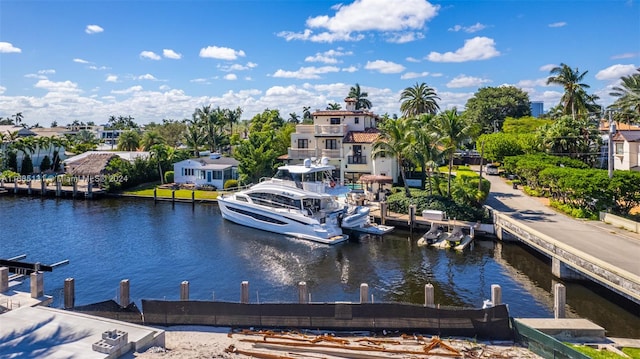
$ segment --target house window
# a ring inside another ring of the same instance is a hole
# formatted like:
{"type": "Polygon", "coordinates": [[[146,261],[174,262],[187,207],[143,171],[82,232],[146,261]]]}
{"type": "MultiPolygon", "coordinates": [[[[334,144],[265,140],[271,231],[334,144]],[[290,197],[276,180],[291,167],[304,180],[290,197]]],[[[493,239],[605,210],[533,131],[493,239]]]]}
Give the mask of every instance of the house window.
{"type": "Polygon", "coordinates": [[[213,179],[216,180],[221,180],[222,178],[222,176],[223,172],[221,171],[212,171],[213,179]]]}
{"type": "Polygon", "coordinates": [[[204,170],[198,170],[197,173],[197,179],[205,179],[206,177],[206,171],[204,170]]]}
{"type": "Polygon", "coordinates": [[[359,117],[355,117],[354,119],[354,123],[357,124],[359,124],[359,117]]]}
{"type": "Polygon", "coordinates": [[[184,168],[183,170],[184,176],[193,176],[194,174],[194,169],[192,168],[184,168]]]}
{"type": "Polygon", "coordinates": [[[308,148],[308,139],[298,139],[298,148],[308,148]]]}
{"type": "Polygon", "coordinates": [[[341,119],[339,118],[331,118],[330,120],[330,124],[333,125],[339,125],[341,123],[341,119]]]}
{"type": "Polygon", "coordinates": [[[624,153],[624,143],[615,143],[615,154],[618,155],[623,155],[624,153]]]}
{"type": "Polygon", "coordinates": [[[337,140],[335,139],[327,139],[325,143],[325,149],[337,149],[337,140]]]}

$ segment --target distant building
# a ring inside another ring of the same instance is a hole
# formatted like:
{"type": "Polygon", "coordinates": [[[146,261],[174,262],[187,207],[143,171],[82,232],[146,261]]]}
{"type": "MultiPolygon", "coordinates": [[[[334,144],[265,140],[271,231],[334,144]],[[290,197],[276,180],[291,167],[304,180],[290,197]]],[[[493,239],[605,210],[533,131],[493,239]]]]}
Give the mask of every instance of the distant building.
{"type": "Polygon", "coordinates": [[[238,179],[238,161],[230,157],[223,157],[218,154],[212,154],[208,157],[194,158],[174,163],[174,183],[179,184],[192,184],[196,186],[214,186],[218,189],[223,189],[225,181],[232,179],[238,179]]]}
{"type": "Polygon", "coordinates": [[[540,101],[532,101],[531,103],[530,101],[531,116],[537,118],[544,114],[544,102],[540,101]]]}

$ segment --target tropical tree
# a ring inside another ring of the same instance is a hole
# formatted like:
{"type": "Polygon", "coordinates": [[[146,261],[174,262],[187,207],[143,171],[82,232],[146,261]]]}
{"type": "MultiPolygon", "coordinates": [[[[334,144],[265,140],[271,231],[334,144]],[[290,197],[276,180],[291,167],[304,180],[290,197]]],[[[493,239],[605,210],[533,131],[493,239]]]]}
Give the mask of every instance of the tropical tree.
{"type": "Polygon", "coordinates": [[[586,118],[574,119],[569,116],[563,116],[552,124],[541,127],[536,131],[543,144],[543,147],[548,154],[559,156],[566,156],[580,160],[589,165],[594,165],[600,153],[600,146],[602,141],[601,136],[596,126],[586,118]]]}
{"type": "Polygon", "coordinates": [[[339,103],[329,103],[326,108],[326,110],[341,110],[342,107],[341,106],[339,103]]]}
{"type": "Polygon", "coordinates": [[[298,124],[299,122],[299,115],[295,113],[290,113],[289,116],[290,116],[288,120],[289,123],[298,124]]]}
{"type": "Polygon", "coordinates": [[[224,119],[226,124],[229,125],[229,135],[233,135],[233,125],[238,123],[240,120],[243,112],[242,108],[238,107],[235,110],[227,109],[224,110],[224,119]]]}
{"type": "Polygon", "coordinates": [[[312,118],[311,112],[310,111],[311,107],[309,106],[304,106],[303,109],[303,121],[306,120],[311,120],[312,118]]]}
{"type": "Polygon", "coordinates": [[[468,140],[473,127],[473,126],[465,121],[465,119],[458,115],[457,109],[453,108],[438,115],[432,123],[432,127],[440,139],[440,144],[448,160],[448,183],[447,188],[448,196],[451,197],[451,182],[454,156],[455,152],[464,142],[468,140]]]}
{"type": "Polygon", "coordinates": [[[12,115],[12,117],[14,120],[15,125],[21,125],[22,121],[23,121],[24,117],[22,113],[23,112],[19,112],[14,115],[12,115]]]}
{"type": "Polygon", "coordinates": [[[439,109],[437,101],[441,99],[436,94],[435,90],[424,83],[419,84],[417,83],[412,87],[408,87],[403,90],[400,98],[401,104],[400,108],[403,116],[408,117],[413,117],[422,114],[436,114],[439,109]]]}
{"type": "Polygon", "coordinates": [[[407,137],[412,133],[411,128],[411,124],[408,120],[403,118],[395,119],[388,118],[380,125],[380,135],[373,143],[372,156],[376,158],[383,156],[390,156],[395,158],[399,166],[402,180],[405,190],[405,196],[409,198],[411,195],[406,179],[405,166],[405,162],[407,150],[410,141],[407,137]]]}
{"type": "Polygon", "coordinates": [[[425,176],[429,185],[429,194],[433,196],[432,174],[442,159],[443,154],[439,147],[439,143],[437,135],[432,129],[432,123],[435,117],[433,114],[424,114],[414,119],[411,127],[414,127],[413,135],[415,138],[415,149],[411,157],[418,163],[422,170],[422,188],[425,189],[425,176]]]}
{"type": "Polygon", "coordinates": [[[117,117],[112,115],[109,118],[106,128],[109,129],[126,130],[139,128],[138,124],[134,122],[134,118],[131,116],[121,116],[121,115],[117,117]]]}
{"type": "Polygon", "coordinates": [[[586,108],[586,104],[592,102],[585,90],[591,87],[587,84],[582,82],[589,71],[580,72],[578,68],[573,69],[569,66],[561,62],[560,66],[553,67],[550,71],[551,76],[547,78],[547,84],[553,84],[562,86],[564,89],[564,93],[561,99],[561,103],[563,107],[563,114],[572,116],[575,121],[577,112],[581,109],[586,108]]]}
{"type": "Polygon", "coordinates": [[[40,153],[43,148],[49,148],[51,143],[51,138],[49,137],[44,136],[34,137],[34,139],[37,149],[37,154],[35,158],[36,158],[41,162],[37,165],[40,169],[42,163],[42,159],[40,159],[40,153]]]}
{"type": "Polygon", "coordinates": [[[142,146],[143,150],[148,151],[155,145],[162,144],[164,144],[164,140],[158,131],[152,130],[143,133],[142,137],[140,141],[140,145],[142,146]]]}
{"type": "Polygon", "coordinates": [[[140,136],[137,130],[129,130],[120,134],[118,138],[117,149],[121,151],[136,151],[140,146],[140,136]]]}
{"type": "Polygon", "coordinates": [[[616,101],[609,107],[621,110],[616,115],[621,122],[630,123],[636,122],[640,120],[640,68],[638,68],[635,73],[630,75],[621,77],[621,82],[619,86],[613,87],[610,93],[611,96],[617,97],[616,101]]]}
{"type": "Polygon", "coordinates": [[[255,182],[264,177],[271,177],[273,173],[273,169],[279,154],[274,149],[272,145],[275,141],[276,130],[268,130],[267,131],[257,132],[254,131],[250,132],[248,138],[244,140],[236,147],[235,152],[239,161],[238,168],[240,182],[245,184],[255,182]]]}
{"type": "Polygon", "coordinates": [[[356,100],[356,110],[366,109],[370,109],[372,106],[371,102],[367,98],[369,93],[361,91],[360,85],[356,82],[355,86],[351,87],[347,97],[352,98],[356,100]]]}
{"type": "Polygon", "coordinates": [[[514,86],[500,86],[498,87],[487,87],[481,88],[466,102],[465,109],[463,116],[469,121],[476,123],[481,127],[481,133],[487,133],[498,132],[501,128],[507,117],[518,118],[526,116],[530,116],[530,103],[528,94],[524,91],[514,86]]]}
{"type": "Polygon", "coordinates": [[[164,174],[162,169],[163,163],[167,162],[171,160],[174,152],[173,148],[163,144],[157,143],[159,144],[153,144],[149,149],[151,159],[157,161],[158,171],[159,175],[161,184],[165,183],[164,182],[164,174]]]}
{"type": "Polygon", "coordinates": [[[205,135],[203,129],[194,124],[188,126],[184,138],[185,143],[188,149],[190,149],[195,157],[199,156],[199,148],[205,144],[205,135]]]}

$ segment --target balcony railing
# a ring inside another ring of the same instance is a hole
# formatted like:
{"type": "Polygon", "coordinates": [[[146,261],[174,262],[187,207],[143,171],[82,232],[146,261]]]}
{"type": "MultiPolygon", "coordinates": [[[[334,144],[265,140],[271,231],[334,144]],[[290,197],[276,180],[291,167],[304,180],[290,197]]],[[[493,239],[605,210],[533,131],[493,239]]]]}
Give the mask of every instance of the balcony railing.
{"type": "Polygon", "coordinates": [[[367,164],[367,158],[364,156],[348,156],[347,160],[348,160],[347,164],[367,164]]]}
{"type": "Polygon", "coordinates": [[[315,136],[345,136],[348,131],[348,126],[345,124],[338,125],[315,125],[315,136]]]}
{"type": "Polygon", "coordinates": [[[288,155],[290,159],[302,159],[314,157],[317,157],[316,150],[317,149],[307,148],[288,148],[288,155]]]}
{"type": "Polygon", "coordinates": [[[322,149],[321,152],[321,157],[327,157],[336,159],[338,158],[342,158],[342,150],[340,149],[322,149]]]}
{"type": "Polygon", "coordinates": [[[302,133],[306,134],[310,134],[314,133],[315,129],[315,126],[313,125],[297,125],[296,128],[296,133],[298,133],[302,134],[302,133]]]}

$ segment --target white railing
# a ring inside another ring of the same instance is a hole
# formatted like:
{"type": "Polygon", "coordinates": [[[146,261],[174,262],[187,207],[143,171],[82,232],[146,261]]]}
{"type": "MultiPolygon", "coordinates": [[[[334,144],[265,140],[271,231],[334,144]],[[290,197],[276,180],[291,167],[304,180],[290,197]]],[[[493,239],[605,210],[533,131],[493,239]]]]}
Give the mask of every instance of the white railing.
{"type": "Polygon", "coordinates": [[[290,159],[302,159],[314,157],[317,157],[316,150],[317,149],[305,148],[288,148],[288,155],[290,159]]]}
{"type": "Polygon", "coordinates": [[[315,134],[318,135],[341,136],[344,136],[348,131],[347,127],[349,126],[340,124],[341,125],[315,125],[315,134]]]}
{"type": "Polygon", "coordinates": [[[322,149],[321,152],[321,157],[338,158],[342,158],[342,149],[322,149]]]}
{"type": "Polygon", "coordinates": [[[297,125],[296,128],[296,133],[301,134],[313,134],[315,130],[314,125],[297,125]]]}

